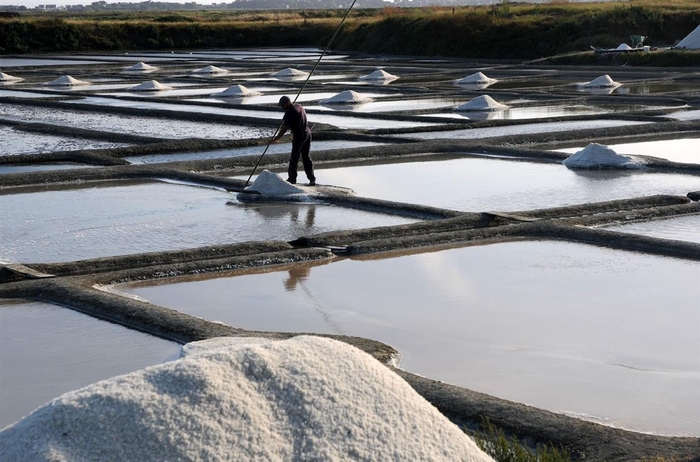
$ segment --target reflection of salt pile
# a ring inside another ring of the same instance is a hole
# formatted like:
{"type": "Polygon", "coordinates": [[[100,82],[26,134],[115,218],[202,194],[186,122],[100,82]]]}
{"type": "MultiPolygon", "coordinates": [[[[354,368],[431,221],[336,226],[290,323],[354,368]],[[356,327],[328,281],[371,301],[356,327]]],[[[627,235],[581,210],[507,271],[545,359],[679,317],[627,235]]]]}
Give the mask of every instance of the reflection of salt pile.
{"type": "Polygon", "coordinates": [[[128,91],[164,91],[171,90],[172,87],[164,85],[155,80],[151,80],[129,88],[128,91]]]}
{"type": "Polygon", "coordinates": [[[378,81],[384,81],[395,80],[399,78],[398,76],[390,74],[382,69],[379,69],[367,75],[359,77],[359,80],[378,81]]]}
{"type": "Polygon", "coordinates": [[[216,349],[107,380],[61,396],[0,433],[0,451],[5,461],[104,460],[105,454],[118,455],[119,460],[456,460],[479,462],[491,461],[467,435],[418,394],[403,380],[369,355],[351,346],[331,339],[301,336],[293,339],[246,346],[216,349]]]}
{"type": "Polygon", "coordinates": [[[158,68],[154,66],[149,65],[142,62],[140,62],[131,66],[124,68],[124,70],[131,71],[150,71],[157,70],[158,68]]]}
{"type": "Polygon", "coordinates": [[[212,96],[234,97],[238,97],[257,96],[261,95],[262,93],[255,91],[249,89],[242,85],[238,84],[230,87],[225,90],[224,91],[212,94],[212,96]]]}
{"type": "Polygon", "coordinates": [[[194,74],[220,74],[227,73],[228,71],[222,68],[216,66],[210,65],[209,66],[191,71],[194,74]]]}
{"type": "Polygon", "coordinates": [[[69,75],[65,75],[45,84],[48,86],[69,86],[86,85],[90,82],[83,81],[76,79],[69,75]]]}
{"type": "Polygon", "coordinates": [[[364,96],[352,90],[347,90],[333,96],[333,97],[324,99],[319,101],[322,104],[358,104],[367,103],[372,101],[372,99],[364,96]]]}
{"type": "Polygon", "coordinates": [[[590,143],[586,148],[573,154],[561,162],[567,167],[573,169],[615,169],[613,168],[632,169],[641,168],[645,165],[634,157],[617,154],[618,153],[606,146],[595,143],[590,143]]]}
{"type": "Polygon", "coordinates": [[[0,72],[0,82],[14,82],[23,80],[24,79],[18,77],[7,74],[3,72],[0,72]]]}
{"type": "Polygon", "coordinates": [[[308,73],[297,69],[290,68],[286,68],[279,71],[269,75],[276,77],[305,77],[309,75],[308,73]]]}
{"type": "Polygon", "coordinates": [[[507,105],[500,103],[495,100],[488,95],[481,95],[481,96],[474,98],[468,102],[461,105],[455,108],[454,110],[459,112],[464,111],[499,111],[507,109],[509,107],[507,105]]]}
{"type": "Polygon", "coordinates": [[[621,84],[614,81],[610,76],[606,74],[595,79],[589,82],[584,83],[579,85],[579,88],[618,88],[621,84]]]}
{"type": "Polygon", "coordinates": [[[486,84],[492,84],[497,82],[498,80],[491,78],[487,77],[486,75],[481,72],[477,72],[461,79],[455,81],[458,84],[481,85],[486,84]]]}

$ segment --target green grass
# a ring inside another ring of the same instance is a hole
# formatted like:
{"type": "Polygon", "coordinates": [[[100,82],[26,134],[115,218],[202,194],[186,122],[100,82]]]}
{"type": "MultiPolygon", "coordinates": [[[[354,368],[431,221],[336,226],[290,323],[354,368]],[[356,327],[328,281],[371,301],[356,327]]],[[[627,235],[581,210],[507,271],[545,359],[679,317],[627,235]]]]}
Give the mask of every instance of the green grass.
{"type": "Polygon", "coordinates": [[[485,419],[481,425],[481,430],[472,435],[479,447],[498,462],[571,462],[571,457],[569,453],[566,449],[554,447],[553,445],[538,445],[535,449],[521,443],[517,438],[506,436],[504,432],[489,421],[485,419]]]}

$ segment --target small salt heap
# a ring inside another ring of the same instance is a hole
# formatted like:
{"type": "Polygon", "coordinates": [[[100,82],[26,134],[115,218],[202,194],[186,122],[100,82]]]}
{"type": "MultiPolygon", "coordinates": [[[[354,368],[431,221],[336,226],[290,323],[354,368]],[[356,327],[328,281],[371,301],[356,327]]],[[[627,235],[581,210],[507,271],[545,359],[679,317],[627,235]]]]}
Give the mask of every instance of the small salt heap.
{"type": "Polygon", "coordinates": [[[614,81],[610,76],[606,74],[595,79],[589,82],[583,83],[578,85],[579,88],[618,88],[621,84],[614,81]]]}
{"type": "Polygon", "coordinates": [[[372,81],[392,81],[398,79],[399,77],[391,74],[387,72],[382,69],[379,69],[367,75],[359,77],[359,80],[372,81]]]}
{"type": "Polygon", "coordinates": [[[191,71],[191,73],[196,74],[221,74],[228,73],[228,71],[227,70],[216,66],[210,65],[209,66],[191,71]]]}
{"type": "Polygon", "coordinates": [[[237,195],[237,199],[244,201],[257,201],[274,200],[303,202],[309,200],[307,192],[302,188],[287,182],[279,175],[264,169],[256,179],[246,190],[254,191],[260,194],[242,192],[237,195]]]}
{"type": "Polygon", "coordinates": [[[129,460],[331,460],[400,461],[429,460],[442,461],[493,462],[460,428],[451,422],[401,378],[370,355],[345,343],[322,337],[300,336],[288,340],[214,349],[110,379],[62,395],[18,422],[0,431],[0,453],[4,462],[35,461],[129,460]]]}
{"type": "Polygon", "coordinates": [[[23,79],[18,77],[7,74],[3,72],[0,72],[0,82],[15,82],[23,80],[23,79]]]}
{"type": "Polygon", "coordinates": [[[622,43],[616,47],[615,50],[620,51],[628,51],[634,49],[625,43],[622,43]]]}
{"type": "Polygon", "coordinates": [[[155,80],[151,80],[129,88],[128,91],[164,91],[171,90],[172,87],[164,85],[155,80]]]}
{"type": "Polygon", "coordinates": [[[263,94],[249,89],[242,85],[238,84],[228,88],[222,92],[214,93],[210,96],[231,97],[240,97],[259,96],[263,94]]]}
{"type": "Polygon", "coordinates": [[[333,97],[324,99],[319,101],[319,103],[324,104],[360,104],[367,103],[372,101],[372,99],[364,96],[352,90],[346,90],[344,91],[333,96],[333,97]]]}
{"type": "Polygon", "coordinates": [[[617,154],[616,152],[607,146],[596,143],[590,143],[586,148],[573,154],[566,159],[562,161],[562,164],[571,169],[635,169],[644,168],[644,163],[634,157],[617,154]]]}
{"type": "Polygon", "coordinates": [[[498,102],[488,95],[481,95],[453,109],[458,112],[467,111],[480,111],[487,112],[506,110],[509,106],[498,102]]]}
{"type": "Polygon", "coordinates": [[[158,69],[157,67],[146,64],[144,62],[140,62],[126,68],[122,69],[126,71],[141,72],[148,72],[153,71],[158,69]]]}
{"type": "Polygon", "coordinates": [[[498,80],[491,78],[487,77],[486,75],[481,72],[477,72],[461,79],[454,81],[458,84],[477,85],[490,85],[494,83],[498,82],[498,80]]]}
{"type": "Polygon", "coordinates": [[[294,78],[305,77],[309,75],[308,73],[297,69],[290,68],[287,68],[271,74],[270,75],[274,77],[290,78],[294,78]]]}
{"type": "Polygon", "coordinates": [[[45,84],[48,86],[67,86],[88,85],[90,82],[83,81],[76,79],[69,75],[65,75],[45,84]]]}

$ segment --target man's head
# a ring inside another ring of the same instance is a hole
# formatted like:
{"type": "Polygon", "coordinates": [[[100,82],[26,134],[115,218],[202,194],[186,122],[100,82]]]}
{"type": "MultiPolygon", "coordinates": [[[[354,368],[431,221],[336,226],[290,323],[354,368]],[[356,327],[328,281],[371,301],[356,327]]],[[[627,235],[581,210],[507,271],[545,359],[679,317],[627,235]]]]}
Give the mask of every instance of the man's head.
{"type": "Polygon", "coordinates": [[[290,98],[286,96],[282,96],[279,101],[277,105],[283,108],[286,108],[287,106],[292,104],[290,98]]]}

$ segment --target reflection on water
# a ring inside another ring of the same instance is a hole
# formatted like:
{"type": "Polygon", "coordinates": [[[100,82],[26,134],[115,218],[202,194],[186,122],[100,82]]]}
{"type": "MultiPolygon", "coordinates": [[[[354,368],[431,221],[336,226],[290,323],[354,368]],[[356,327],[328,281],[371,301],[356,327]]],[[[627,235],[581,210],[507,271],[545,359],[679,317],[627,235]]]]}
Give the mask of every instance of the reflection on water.
{"type": "Polygon", "coordinates": [[[652,173],[637,171],[572,171],[560,164],[548,164],[477,158],[452,159],[452,160],[349,167],[327,169],[317,168],[317,174],[325,184],[341,185],[352,189],[360,196],[426,205],[457,210],[476,212],[494,210],[511,211],[553,207],[659,194],[672,194],[685,196],[688,192],[700,190],[700,177],[691,175],[652,173]]]}
{"type": "Polygon", "coordinates": [[[0,421],[0,428],[10,424],[63,393],[78,389],[98,381],[137,370],[152,365],[175,359],[179,356],[180,345],[87,316],[68,309],[40,303],[0,304],[0,421]]]}
{"type": "Polygon", "coordinates": [[[65,261],[148,252],[173,250],[236,242],[268,240],[292,240],[304,235],[337,230],[409,223],[415,220],[336,207],[304,204],[274,203],[240,204],[228,192],[166,183],[151,183],[131,186],[107,186],[7,195],[0,195],[0,260],[25,263],[65,261]]]}
{"type": "Polygon", "coordinates": [[[348,334],[379,340],[396,347],[401,352],[403,369],[482,392],[555,411],[591,416],[599,421],[636,430],[676,435],[700,435],[700,394],[700,359],[697,341],[700,335],[698,263],[575,244],[555,242],[518,242],[464,248],[385,259],[352,260],[218,279],[172,281],[169,285],[149,286],[145,284],[120,288],[157,304],[246,329],[303,332],[334,333],[335,326],[348,334]]]}
{"type": "MultiPolygon", "coordinates": [[[[626,155],[640,155],[651,156],[666,159],[675,162],[700,164],[700,138],[679,138],[681,139],[649,141],[633,143],[615,144],[608,145],[609,148],[613,149],[616,153],[626,155]]],[[[585,148],[585,146],[571,148],[557,149],[557,151],[569,153],[575,153],[585,148]]]]}
{"type": "Polygon", "coordinates": [[[607,227],[605,228],[609,230],[642,235],[660,238],[693,242],[700,243],[700,215],[687,216],[640,223],[636,223],[607,227]]]}

